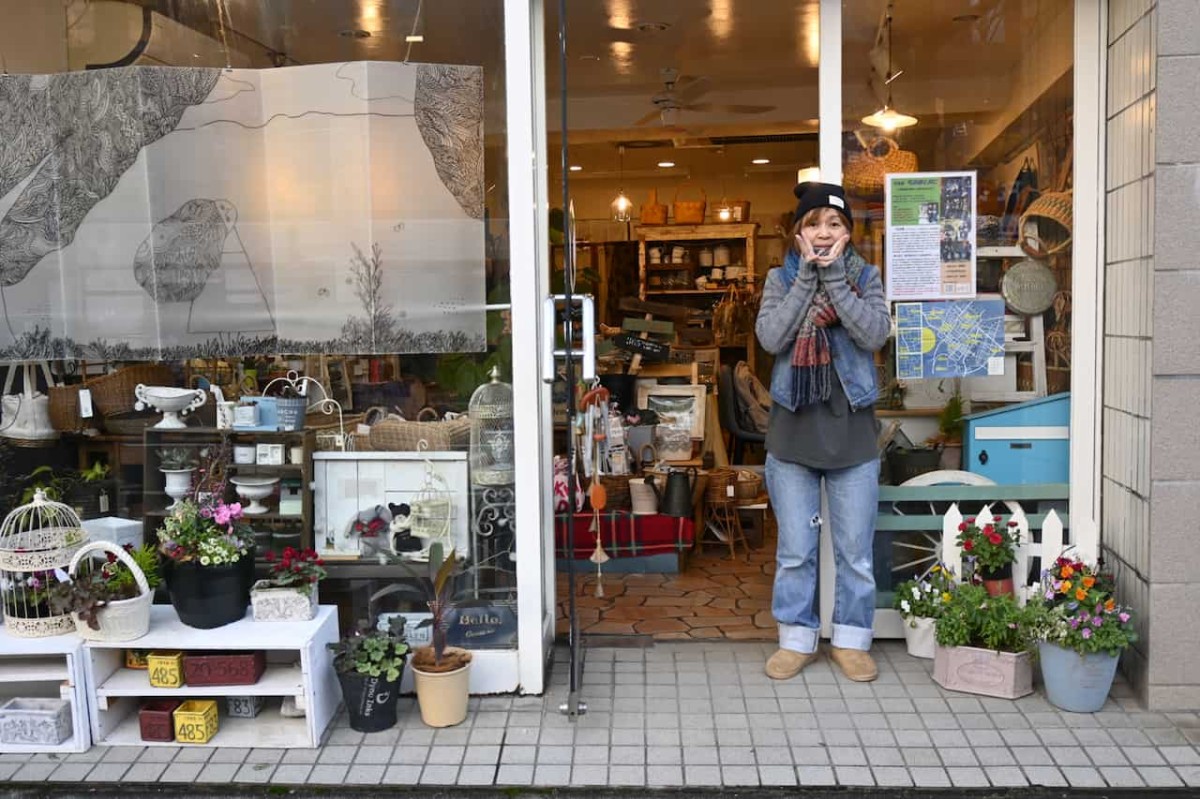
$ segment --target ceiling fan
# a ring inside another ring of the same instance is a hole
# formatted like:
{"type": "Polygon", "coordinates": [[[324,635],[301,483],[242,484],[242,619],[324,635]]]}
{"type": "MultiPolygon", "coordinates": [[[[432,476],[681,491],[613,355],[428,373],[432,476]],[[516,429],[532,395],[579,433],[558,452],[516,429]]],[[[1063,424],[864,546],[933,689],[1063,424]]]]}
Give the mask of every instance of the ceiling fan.
{"type": "Polygon", "coordinates": [[[737,114],[760,114],[774,110],[776,106],[762,105],[695,103],[712,88],[708,77],[699,76],[681,75],[675,68],[662,68],[661,73],[664,84],[664,89],[650,97],[655,109],[635,122],[634,126],[642,126],[657,120],[665,126],[677,125],[681,112],[719,112],[737,114]]]}

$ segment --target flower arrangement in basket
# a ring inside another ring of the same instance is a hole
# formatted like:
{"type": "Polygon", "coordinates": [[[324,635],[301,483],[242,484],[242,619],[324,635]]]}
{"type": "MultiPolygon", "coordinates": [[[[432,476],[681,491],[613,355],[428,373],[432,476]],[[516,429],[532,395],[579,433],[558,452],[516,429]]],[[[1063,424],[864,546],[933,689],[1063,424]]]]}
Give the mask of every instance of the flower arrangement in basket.
{"type": "Polygon", "coordinates": [[[98,541],[86,545],[77,552],[69,567],[70,580],[53,585],[49,594],[50,605],[56,612],[72,614],[77,634],[88,640],[111,641],[125,641],[139,638],[148,632],[153,592],[160,582],[156,550],[151,545],[119,547],[107,541],[98,541]],[[90,558],[95,553],[103,553],[106,559],[97,567],[90,558]]]}
{"type": "Polygon", "coordinates": [[[306,620],[314,618],[318,602],[318,583],[328,575],[323,561],[314,549],[297,550],[288,546],[277,560],[273,552],[267,553],[266,558],[272,564],[268,578],[254,583],[251,592],[251,601],[255,621],[283,621],[306,620]]]}
{"type": "Polygon", "coordinates": [[[1006,524],[999,518],[980,527],[973,516],[959,525],[959,533],[956,539],[964,554],[973,567],[972,582],[982,581],[990,594],[1013,593],[1012,566],[1016,559],[1016,548],[1020,540],[1018,522],[1010,519],[1006,524]]]}
{"type": "Polygon", "coordinates": [[[934,564],[923,578],[908,580],[897,586],[893,605],[905,621],[904,632],[908,653],[914,657],[929,658],[934,657],[934,623],[951,600],[957,584],[952,573],[941,564],[934,564]]]}
{"type": "Polygon", "coordinates": [[[1075,712],[1094,712],[1102,708],[1112,685],[1120,653],[1137,640],[1132,610],[1116,602],[1114,576],[1102,569],[1102,563],[1094,567],[1078,559],[1061,556],[1041,574],[1040,595],[1029,602],[1032,615],[1030,628],[1036,641],[1049,700],[1058,707],[1075,712]]]}

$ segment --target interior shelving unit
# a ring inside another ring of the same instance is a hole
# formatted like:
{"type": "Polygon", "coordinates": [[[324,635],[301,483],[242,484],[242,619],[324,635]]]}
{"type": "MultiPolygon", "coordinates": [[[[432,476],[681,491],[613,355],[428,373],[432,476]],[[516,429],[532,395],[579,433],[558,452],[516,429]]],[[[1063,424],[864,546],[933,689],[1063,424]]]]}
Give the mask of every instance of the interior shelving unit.
{"type": "Polygon", "coordinates": [[[166,697],[217,699],[221,723],[218,732],[207,744],[189,744],[185,746],[230,747],[317,748],[341,701],[340,689],[332,663],[333,654],[326,646],[339,638],[335,606],[321,606],[313,620],[300,622],[254,622],[250,616],[214,631],[184,626],[171,606],[159,605],[151,607],[150,633],[134,642],[86,642],[83,659],[86,672],[91,736],[97,745],[176,746],[175,742],[144,741],[141,737],[138,714],[141,699],[166,697]],[[151,650],[267,651],[267,669],[255,685],[151,687],[147,670],[125,668],[123,651],[131,646],[151,650]],[[228,696],[261,696],[268,700],[256,718],[232,718],[225,715],[224,698],[228,696]],[[282,697],[294,697],[297,707],[305,710],[305,717],[284,717],[280,711],[282,697]]]}
{"type": "Polygon", "coordinates": [[[11,635],[0,626],[0,703],[14,697],[43,698],[62,698],[71,704],[72,736],[56,746],[0,743],[0,753],[77,753],[86,751],[92,745],[88,719],[83,640],[74,634],[37,638],[24,638],[11,635]]]}
{"type": "MultiPolygon", "coordinates": [[[[715,223],[711,224],[639,226],[635,228],[638,244],[639,280],[639,297],[643,300],[666,302],[681,302],[692,307],[705,308],[716,304],[734,281],[756,291],[755,254],[758,223],[715,223]],[[655,272],[688,271],[692,280],[702,276],[709,277],[715,267],[724,270],[730,267],[744,267],[743,277],[737,281],[721,280],[715,288],[667,287],[653,285],[655,272]],[[698,255],[701,249],[712,249],[719,245],[730,247],[730,263],[719,267],[699,264],[698,255]],[[663,261],[650,264],[648,250],[654,247],[663,247],[663,261]],[[688,254],[683,261],[671,261],[671,249],[677,246],[683,247],[688,254]]],[[[756,342],[751,328],[744,344],[722,345],[723,350],[744,351],[744,358],[753,370],[755,366],[756,342]]]]}

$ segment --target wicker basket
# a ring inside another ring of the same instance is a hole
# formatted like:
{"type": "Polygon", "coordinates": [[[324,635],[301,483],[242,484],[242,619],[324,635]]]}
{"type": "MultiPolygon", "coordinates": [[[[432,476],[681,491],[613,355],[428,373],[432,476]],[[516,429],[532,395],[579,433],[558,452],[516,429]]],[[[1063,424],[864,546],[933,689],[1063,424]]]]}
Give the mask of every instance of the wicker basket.
{"type": "Polygon", "coordinates": [[[631,475],[622,475],[602,474],[598,476],[600,484],[604,487],[607,496],[604,511],[630,511],[632,507],[629,480],[631,475]]]}
{"type": "Polygon", "coordinates": [[[1020,235],[1019,240],[1022,250],[1034,258],[1043,259],[1066,249],[1071,245],[1072,235],[1073,202],[1072,191],[1044,193],[1027,208],[1020,218],[1019,227],[1020,235]],[[1036,232],[1026,230],[1028,222],[1036,222],[1036,232]]]}
{"type": "Polygon", "coordinates": [[[657,189],[650,189],[649,202],[641,206],[639,219],[641,224],[646,225],[662,225],[667,223],[668,213],[668,209],[666,205],[658,202],[657,189]]]}
{"type": "Polygon", "coordinates": [[[104,422],[104,427],[107,432],[114,435],[141,436],[146,428],[154,426],[161,418],[161,414],[153,412],[131,412],[105,417],[104,422]]]}
{"type": "Polygon", "coordinates": [[[724,504],[733,501],[735,497],[729,493],[729,486],[736,486],[738,472],[731,468],[719,467],[709,471],[706,492],[706,503],[711,504],[724,504]]]}
{"type": "Polygon", "coordinates": [[[881,136],[869,144],[864,144],[864,151],[851,156],[847,161],[844,171],[843,184],[847,192],[864,197],[882,195],[887,175],[893,173],[909,173],[917,171],[918,165],[917,157],[915,153],[901,149],[893,139],[881,136]]]}
{"type": "Polygon", "coordinates": [[[74,578],[78,566],[84,558],[94,552],[111,553],[131,571],[140,591],[137,597],[108,603],[97,611],[99,630],[93,630],[77,613],[72,613],[76,633],[86,640],[113,642],[128,641],[142,637],[148,632],[150,623],[150,611],[153,595],[144,573],[133,559],[123,548],[106,541],[97,541],[85,545],[78,550],[72,559],[68,571],[74,578]]]}
{"type": "Polygon", "coordinates": [[[703,189],[690,183],[684,183],[676,190],[673,202],[674,223],[679,224],[703,224],[707,203],[707,196],[703,189]],[[679,200],[679,190],[689,186],[697,189],[701,195],[701,200],[679,200]]]}
{"type": "Polygon", "coordinates": [[[428,450],[435,451],[468,450],[470,443],[470,421],[465,415],[451,420],[437,420],[435,411],[431,408],[421,410],[417,420],[406,420],[394,414],[372,426],[369,437],[370,449],[374,451],[417,451],[421,449],[420,442],[425,441],[428,450]],[[429,414],[433,414],[434,420],[424,421],[420,418],[429,414]]]}
{"type": "Polygon", "coordinates": [[[88,380],[85,386],[91,391],[93,403],[97,413],[105,418],[134,411],[136,399],[134,392],[139,383],[148,386],[169,386],[174,384],[176,379],[171,369],[163,364],[151,363],[144,363],[121,368],[112,373],[88,380]]]}
{"type": "Polygon", "coordinates": [[[752,505],[758,502],[763,490],[763,480],[760,475],[752,471],[743,469],[737,472],[737,480],[735,488],[735,497],[738,505],[752,505]]]}
{"type": "Polygon", "coordinates": [[[79,402],[80,390],[85,386],[81,383],[62,386],[52,386],[48,388],[50,422],[54,429],[61,432],[78,433],[92,426],[80,416],[80,407],[79,402]]]}

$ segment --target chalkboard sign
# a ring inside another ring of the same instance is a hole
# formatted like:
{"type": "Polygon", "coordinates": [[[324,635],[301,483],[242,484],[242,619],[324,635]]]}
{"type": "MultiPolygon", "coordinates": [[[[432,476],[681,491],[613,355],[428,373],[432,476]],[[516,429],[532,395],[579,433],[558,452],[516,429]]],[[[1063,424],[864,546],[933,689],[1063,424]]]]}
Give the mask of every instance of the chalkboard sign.
{"type": "Polygon", "coordinates": [[[668,360],[671,346],[651,339],[644,339],[628,334],[619,334],[612,339],[615,346],[620,349],[642,355],[645,362],[664,362],[668,360]]]}

